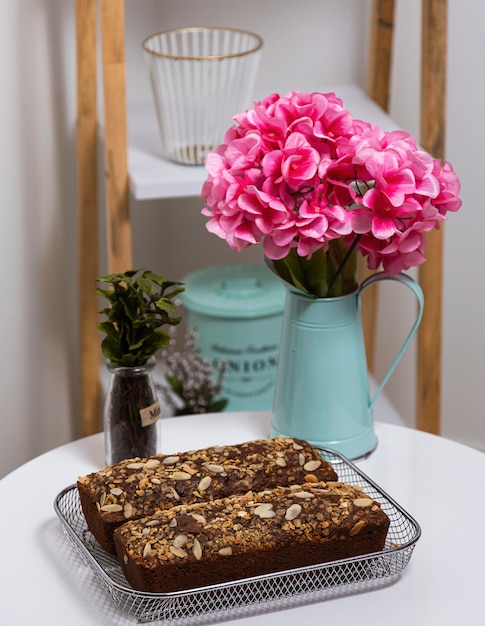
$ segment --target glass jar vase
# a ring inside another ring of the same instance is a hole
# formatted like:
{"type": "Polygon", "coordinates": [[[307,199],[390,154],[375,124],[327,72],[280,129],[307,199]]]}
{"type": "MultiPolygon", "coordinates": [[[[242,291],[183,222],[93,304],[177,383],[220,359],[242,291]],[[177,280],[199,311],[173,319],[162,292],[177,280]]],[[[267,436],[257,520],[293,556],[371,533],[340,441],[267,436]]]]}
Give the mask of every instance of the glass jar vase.
{"type": "Polygon", "coordinates": [[[159,420],[161,413],[160,404],[152,376],[152,372],[156,364],[156,357],[151,357],[144,365],[131,367],[115,366],[108,362],[107,366],[110,373],[110,380],[104,406],[103,417],[106,464],[116,463],[124,459],[137,457],[144,458],[156,454],[158,450],[159,438],[159,420]]]}

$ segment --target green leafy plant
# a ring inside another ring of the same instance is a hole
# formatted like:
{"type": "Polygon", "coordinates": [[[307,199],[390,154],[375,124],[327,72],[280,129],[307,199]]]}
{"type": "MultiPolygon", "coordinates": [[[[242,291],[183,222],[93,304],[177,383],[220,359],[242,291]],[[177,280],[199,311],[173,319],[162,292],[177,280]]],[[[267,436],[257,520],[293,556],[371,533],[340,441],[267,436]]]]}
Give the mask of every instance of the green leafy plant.
{"type": "Polygon", "coordinates": [[[151,374],[156,362],[154,353],[169,344],[171,336],[163,326],[173,327],[182,320],[175,315],[176,307],[174,299],[183,289],[182,284],[164,278],[148,270],[140,269],[109,275],[97,279],[109,288],[97,288],[96,292],[108,300],[109,306],[99,312],[107,318],[96,326],[106,334],[101,344],[102,353],[108,359],[108,368],[112,375],[104,410],[104,426],[107,463],[114,463],[127,458],[143,458],[156,454],[158,442],[156,422],[160,415],[160,405],[151,374]]]}
{"type": "Polygon", "coordinates": [[[98,323],[97,327],[106,334],[101,345],[102,352],[112,365],[130,367],[144,365],[150,357],[160,349],[168,345],[170,338],[163,326],[179,324],[181,318],[174,315],[177,310],[173,299],[184,290],[182,283],[168,280],[148,270],[140,270],[131,270],[98,278],[99,282],[110,285],[110,289],[97,288],[96,292],[108,300],[110,306],[101,310],[100,314],[105,315],[106,320],[98,323]]]}

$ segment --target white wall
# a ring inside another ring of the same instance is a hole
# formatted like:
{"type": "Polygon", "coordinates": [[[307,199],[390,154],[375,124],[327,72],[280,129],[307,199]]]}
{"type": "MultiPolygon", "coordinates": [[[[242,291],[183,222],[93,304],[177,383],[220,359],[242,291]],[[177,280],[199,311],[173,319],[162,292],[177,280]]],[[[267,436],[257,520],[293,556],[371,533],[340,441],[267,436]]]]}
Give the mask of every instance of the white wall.
{"type": "Polygon", "coordinates": [[[1,0],[0,5],[0,82],[3,88],[0,103],[0,192],[2,197],[0,211],[0,266],[2,270],[0,321],[2,336],[0,347],[0,476],[37,454],[72,437],[76,400],[77,343],[76,334],[76,290],[77,276],[75,262],[76,233],[74,156],[73,25],[73,3],[56,0],[41,2],[34,0],[1,0]]]}
{"type": "MultiPolygon", "coordinates": [[[[75,52],[74,3],[63,0],[1,0],[0,5],[0,74],[3,93],[0,102],[0,173],[2,200],[0,211],[0,264],[4,275],[0,316],[3,339],[0,349],[0,476],[39,453],[78,436],[79,405],[75,174],[75,52]]],[[[482,150],[485,132],[483,117],[485,84],[479,68],[484,67],[485,47],[481,35],[485,6],[480,0],[450,0],[450,31],[448,121],[448,155],[462,179],[464,206],[458,215],[452,216],[446,228],[445,325],[444,348],[443,431],[446,436],[485,448],[485,345],[481,234],[485,231],[485,213],[481,210],[482,150]]],[[[292,3],[275,0],[247,0],[243,3],[222,0],[126,0],[129,98],[150,97],[139,43],[146,35],[169,26],[216,23],[250,28],[262,34],[266,42],[256,95],[266,95],[267,90],[310,89],[341,82],[365,83],[365,22],[370,0],[304,0],[292,3]],[[208,18],[213,9],[217,19],[208,18]]],[[[135,264],[149,266],[172,277],[213,262],[235,262],[227,246],[205,232],[198,199],[165,202],[133,203],[135,264]],[[188,219],[193,221],[193,228],[187,229],[188,219]],[[186,245],[180,257],[180,242],[186,245]]],[[[398,124],[418,134],[419,41],[420,0],[398,1],[399,20],[396,66],[402,70],[394,82],[392,112],[398,124]]],[[[412,353],[390,381],[388,392],[410,423],[412,419],[412,353]]],[[[402,311],[383,307],[380,361],[386,361],[385,347],[391,343],[402,311]]],[[[252,250],[245,258],[260,260],[260,250],[252,250]]]]}

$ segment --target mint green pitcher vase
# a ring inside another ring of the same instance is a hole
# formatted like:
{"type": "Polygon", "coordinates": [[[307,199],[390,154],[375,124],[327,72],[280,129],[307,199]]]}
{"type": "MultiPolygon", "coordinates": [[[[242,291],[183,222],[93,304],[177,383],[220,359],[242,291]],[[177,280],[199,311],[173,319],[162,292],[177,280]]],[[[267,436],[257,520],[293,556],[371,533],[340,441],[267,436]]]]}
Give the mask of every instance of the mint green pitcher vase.
{"type": "Polygon", "coordinates": [[[423,313],[423,293],[417,282],[406,274],[389,275],[382,272],[373,275],[364,281],[356,291],[348,295],[332,298],[317,298],[304,294],[288,284],[283,318],[279,358],[276,377],[271,428],[271,437],[280,435],[304,439],[315,445],[333,449],[351,459],[367,456],[378,445],[374,429],[373,407],[378,397],[418,329],[423,313]],[[376,283],[389,280],[396,281],[411,289],[418,301],[417,316],[406,339],[372,398],[369,393],[367,368],[360,307],[362,292],[376,283]]]}

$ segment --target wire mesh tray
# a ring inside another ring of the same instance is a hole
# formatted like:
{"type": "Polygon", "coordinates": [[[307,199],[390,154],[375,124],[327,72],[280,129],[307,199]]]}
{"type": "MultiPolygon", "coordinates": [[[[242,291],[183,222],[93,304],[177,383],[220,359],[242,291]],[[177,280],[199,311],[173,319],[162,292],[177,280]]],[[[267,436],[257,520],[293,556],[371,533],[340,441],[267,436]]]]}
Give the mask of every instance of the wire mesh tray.
{"type": "Polygon", "coordinates": [[[82,511],[77,487],[73,485],[60,492],[55,500],[54,507],[67,537],[74,544],[85,563],[91,568],[101,585],[120,609],[141,622],[162,621],[193,626],[218,622],[283,609],[386,586],[396,580],[408,563],[421,532],[419,525],[410,515],[354,464],[332,450],[320,449],[322,456],[333,464],[340,481],[362,486],[368,495],[377,500],[391,520],[385,547],[382,551],[352,558],[256,577],[175,593],[149,593],[133,590],[127,582],[115,556],[108,554],[97,542],[89,531],[82,511]]]}

